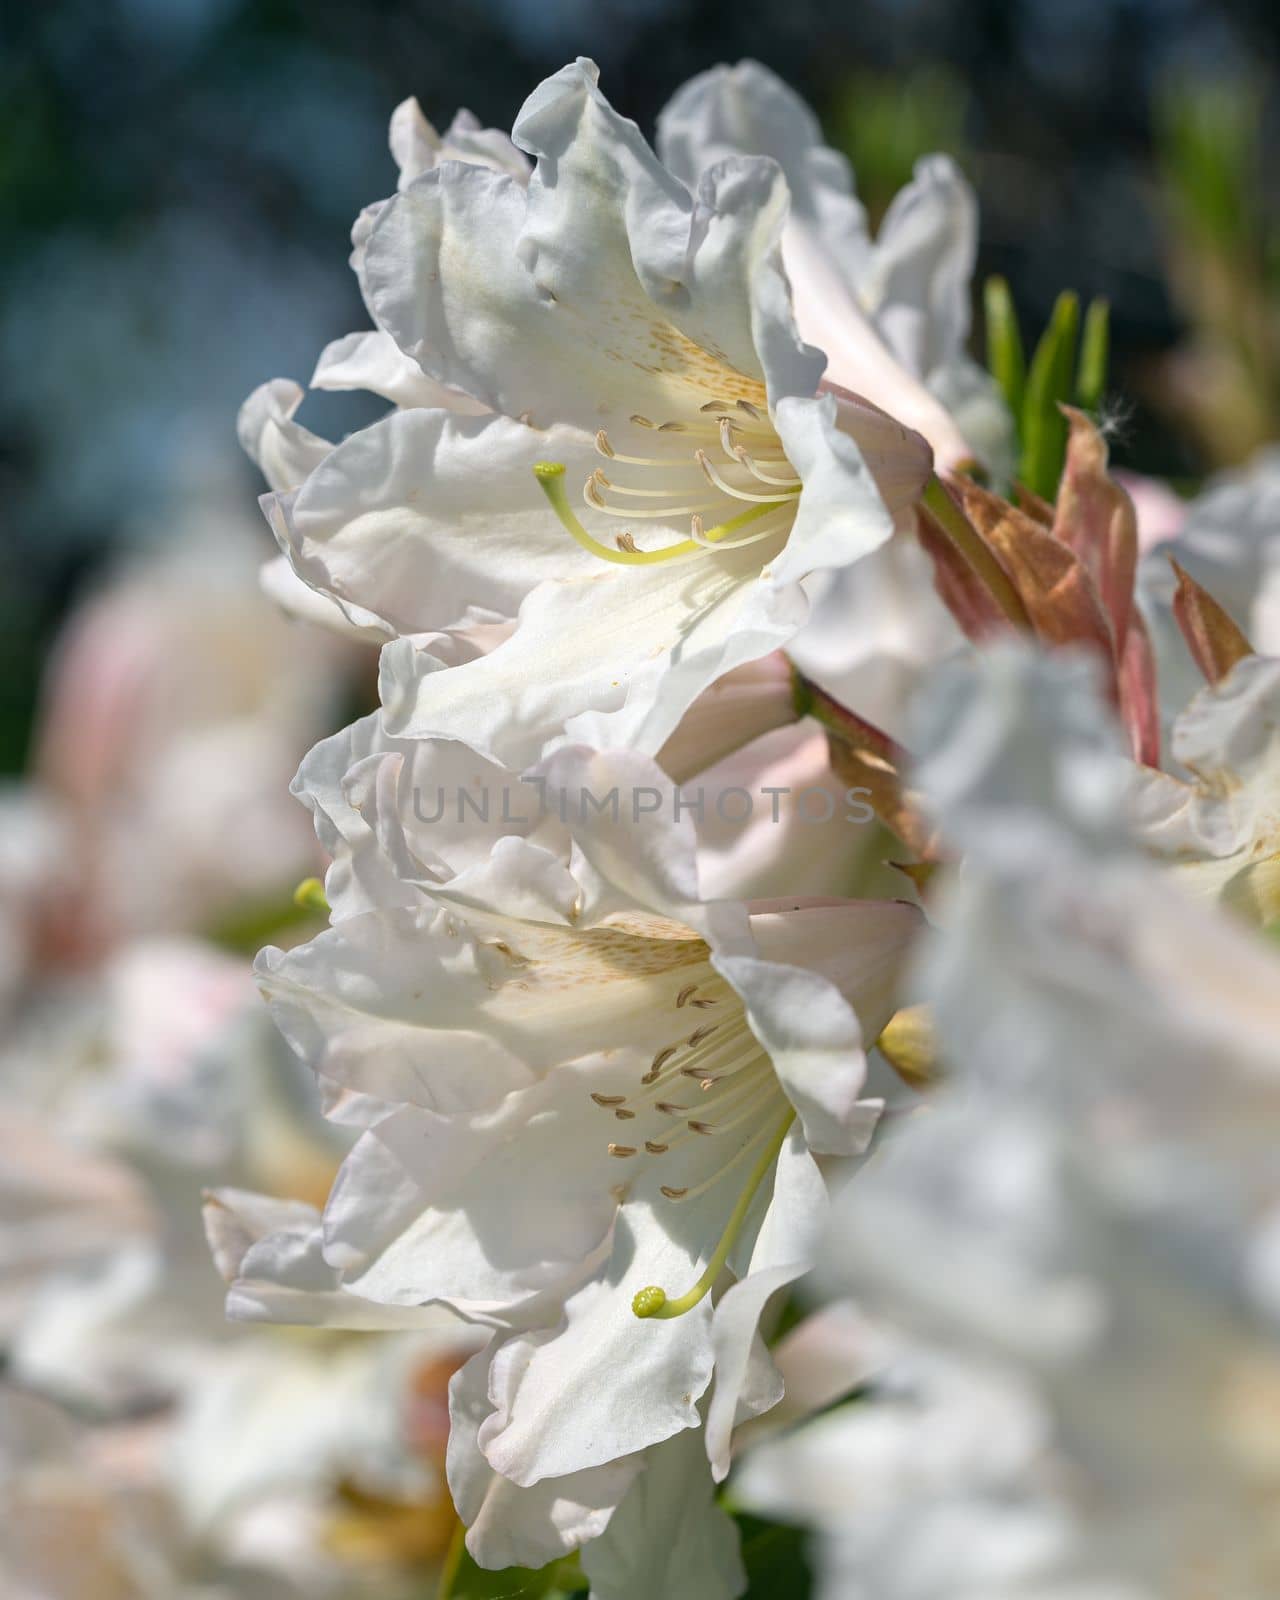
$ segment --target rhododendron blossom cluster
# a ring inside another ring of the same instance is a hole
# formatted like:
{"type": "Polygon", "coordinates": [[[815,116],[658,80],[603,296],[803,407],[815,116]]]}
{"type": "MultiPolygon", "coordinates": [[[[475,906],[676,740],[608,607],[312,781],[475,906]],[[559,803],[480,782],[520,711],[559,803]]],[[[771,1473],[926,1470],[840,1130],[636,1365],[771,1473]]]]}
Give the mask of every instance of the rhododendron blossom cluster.
{"type": "MultiPolygon", "coordinates": [[[[279,550],[262,584],[298,618],[379,647],[376,709],[314,747],[293,780],[327,864],[298,894],[328,925],[260,951],[256,978],[293,1059],[309,1068],[334,1152],[319,1194],[279,1176],[322,1136],[308,1123],[206,1196],[205,1223],[233,1322],[328,1329],[346,1376],[316,1447],[344,1478],[397,1467],[376,1397],[448,1355],[447,1493],[457,1520],[440,1592],[463,1595],[475,1569],[537,1569],[538,1593],[732,1600],[752,1582],[742,1511],[804,1525],[821,1594],[841,1600],[1159,1600],[1190,1569],[1226,1600],[1275,1594],[1277,1549],[1243,1509],[1275,1494],[1279,1458],[1256,1418],[1280,1393],[1280,1170],[1272,1154],[1280,1073],[1280,663],[1257,573],[1270,563],[1255,477],[1216,487],[1160,549],[1112,464],[1098,406],[1096,316],[1074,387],[988,374],[967,347],[978,222],[973,191],[948,156],[925,158],[875,230],[809,108],[758,63],[707,71],[675,94],[650,146],[580,59],[533,89],[506,136],[461,112],[441,135],[410,100],[391,119],[397,189],[355,219],[351,262],[372,325],[323,350],[311,386],[365,390],[389,403],[379,421],[334,442],[305,427],[294,381],[265,382],[239,417],[279,550]]],[[[230,1388],[205,1416],[235,1418],[230,1388]]],[[[1041,348],[1066,350],[1062,317],[1041,348]]]]}

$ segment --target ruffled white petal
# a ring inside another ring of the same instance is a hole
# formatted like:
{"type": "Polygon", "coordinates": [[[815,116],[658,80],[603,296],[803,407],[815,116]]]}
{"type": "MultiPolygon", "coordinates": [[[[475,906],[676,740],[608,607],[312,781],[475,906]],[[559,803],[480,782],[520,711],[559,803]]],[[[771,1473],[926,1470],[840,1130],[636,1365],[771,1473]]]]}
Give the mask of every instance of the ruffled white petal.
{"type": "Polygon", "coordinates": [[[370,611],[402,635],[455,626],[476,604],[512,616],[530,589],[543,579],[601,567],[572,541],[549,510],[533,476],[533,464],[548,458],[563,462],[583,482],[599,462],[591,438],[562,427],[543,433],[499,417],[466,417],[437,409],[399,411],[346,440],[316,469],[293,497],[280,503],[286,551],[300,576],[312,587],[370,611]]]}
{"type": "Polygon", "coordinates": [[[660,421],[717,398],[758,400],[766,374],[775,393],[812,393],[821,371],[821,359],[803,349],[794,333],[776,249],[786,195],[768,163],[736,163],[711,176],[698,204],[660,165],[633,125],[613,112],[596,87],[594,66],[580,62],[549,79],[531,96],[516,123],[516,138],[540,158],[529,188],[473,167],[447,166],[429,174],[388,205],[368,238],[361,269],[364,292],[377,320],[430,375],[511,416],[527,415],[539,427],[557,419],[595,430],[640,412],[660,421]]]}
{"type": "Polygon", "coordinates": [[[320,356],[311,379],[311,388],[334,391],[365,390],[385,398],[401,408],[438,408],[468,415],[483,415],[488,409],[476,401],[429,378],[417,363],[403,353],[388,333],[378,330],[350,334],[327,345],[320,356]]]}
{"type": "Polygon", "coordinates": [[[582,1566],[591,1582],[591,1600],[643,1600],[660,1594],[666,1600],[732,1600],[746,1590],[746,1576],[739,1553],[737,1530],[729,1515],[714,1502],[714,1487],[696,1436],[685,1432],[646,1453],[644,1469],[614,1515],[603,1535],[583,1550],[582,1566]]]}
{"type": "Polygon", "coordinates": [[[283,492],[296,488],[332,450],[333,444],[312,433],[293,419],[304,398],[304,390],[289,379],[275,379],[259,386],[243,403],[237,421],[237,435],[242,448],[260,469],[272,491],[283,492]]]}
{"type": "Polygon", "coordinates": [[[539,1568],[600,1535],[643,1464],[637,1456],[523,1487],[495,1473],[478,1446],[477,1431],[493,1411],[488,1382],[492,1350],[479,1352],[456,1373],[450,1384],[451,1425],[447,1464],[450,1491],[459,1516],[467,1526],[466,1546],[479,1565],[489,1568],[516,1566],[539,1568]]]}

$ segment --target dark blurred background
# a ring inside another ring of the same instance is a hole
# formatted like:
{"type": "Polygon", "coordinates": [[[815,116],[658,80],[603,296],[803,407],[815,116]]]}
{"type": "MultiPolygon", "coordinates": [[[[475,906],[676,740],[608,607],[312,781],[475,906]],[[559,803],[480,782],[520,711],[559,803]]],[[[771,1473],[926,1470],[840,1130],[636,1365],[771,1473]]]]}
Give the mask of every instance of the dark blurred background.
{"type": "MultiPolygon", "coordinates": [[[[863,198],[877,215],[920,153],[942,147],[958,155],[982,201],[982,276],[1006,274],[1025,330],[1034,338],[1062,287],[1111,300],[1116,460],[1192,488],[1210,468],[1240,459],[1277,430],[1276,173],[1260,157],[1272,144],[1280,7],[1260,0],[1214,5],[1192,0],[869,0],[447,0],[16,0],[0,25],[0,201],[6,249],[0,271],[0,539],[0,773],[22,767],[44,650],[67,608],[124,548],[169,539],[184,521],[251,504],[259,484],[234,443],[235,409],[253,385],[277,374],[305,381],[325,341],[366,324],[344,257],[351,218],[394,185],[385,129],[392,106],[412,92],[438,126],[460,105],[505,128],[536,81],[579,52],[599,60],[607,94],[646,129],[673,89],[709,64],[753,54],[790,80],[817,108],[830,139],[853,157],[863,198]]],[[[321,432],[342,432],[372,416],[357,397],[313,396],[303,415],[321,432]]]]}

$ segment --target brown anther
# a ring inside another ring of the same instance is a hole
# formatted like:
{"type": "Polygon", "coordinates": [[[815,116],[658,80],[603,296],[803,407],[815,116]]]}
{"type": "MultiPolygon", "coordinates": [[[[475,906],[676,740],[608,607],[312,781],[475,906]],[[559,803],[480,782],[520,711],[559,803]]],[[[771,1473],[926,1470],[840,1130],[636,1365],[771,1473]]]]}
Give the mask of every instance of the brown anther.
{"type": "Polygon", "coordinates": [[[703,1135],[709,1135],[715,1132],[714,1126],[703,1122],[694,1120],[690,1120],[687,1124],[690,1130],[703,1135]]]}
{"type": "Polygon", "coordinates": [[[632,1109],[620,1108],[614,1111],[615,1117],[620,1120],[630,1120],[635,1118],[636,1114],[632,1109]]]}
{"type": "Polygon", "coordinates": [[[647,1084],[656,1080],[667,1061],[675,1054],[678,1047],[674,1045],[659,1050],[654,1056],[649,1070],[641,1079],[642,1084],[647,1084]]]}
{"type": "Polygon", "coordinates": [[[663,1185],[659,1191],[666,1197],[672,1200],[678,1200],[684,1197],[688,1192],[687,1187],[683,1188],[676,1188],[663,1185]]]}
{"type": "Polygon", "coordinates": [[[677,1008],[681,1008],[688,1003],[697,990],[697,984],[687,986],[680,991],[676,998],[675,1004],[677,1008]]]}
{"type": "Polygon", "coordinates": [[[688,1108],[676,1104],[671,1102],[658,1102],[656,1109],[663,1113],[664,1115],[675,1116],[683,1114],[688,1108]]]}
{"type": "Polygon", "coordinates": [[[623,1104],[626,1100],[626,1095],[605,1095],[594,1091],[589,1097],[599,1106],[609,1108],[623,1104]]]}
{"type": "Polygon", "coordinates": [[[687,1043],[690,1048],[695,1047],[718,1030],[719,1024],[707,1024],[697,1029],[689,1036],[687,1043]]]}
{"type": "Polygon", "coordinates": [[[596,431],[595,440],[596,447],[599,452],[608,458],[614,458],[616,454],[604,429],[596,431]]]}
{"type": "Polygon", "coordinates": [[[638,547],[635,542],[633,535],[628,531],[624,531],[616,536],[615,541],[617,547],[622,551],[628,553],[639,553],[638,547]]]}
{"type": "Polygon", "coordinates": [[[757,421],[761,421],[761,414],[758,408],[744,399],[739,399],[737,402],[738,408],[753,420],[757,421]]]}
{"type": "Polygon", "coordinates": [[[704,1009],[715,1006],[717,1002],[714,998],[700,997],[692,1000],[690,1004],[696,1008],[700,1009],[704,1009]]]}
{"type": "Polygon", "coordinates": [[[599,485],[593,473],[585,483],[583,493],[587,502],[597,509],[606,509],[599,485]]]}
{"type": "Polygon", "coordinates": [[[592,472],[591,477],[600,488],[613,488],[612,484],[605,474],[602,469],[596,469],[592,472]]]}
{"type": "Polygon", "coordinates": [[[609,1155],[620,1158],[626,1158],[636,1155],[636,1148],[616,1143],[611,1143],[607,1146],[609,1155]]]}
{"type": "Polygon", "coordinates": [[[687,430],[684,423],[675,420],[663,422],[659,427],[657,431],[668,432],[683,432],[687,430]]]}
{"type": "Polygon", "coordinates": [[[721,400],[715,400],[702,404],[699,409],[702,414],[713,414],[728,409],[728,402],[721,400]]]}
{"type": "Polygon", "coordinates": [[[649,429],[655,429],[656,425],[649,419],[639,414],[632,414],[630,418],[631,422],[639,426],[649,429]]]}
{"type": "Polygon", "coordinates": [[[513,950],[511,946],[503,939],[485,941],[488,948],[496,951],[514,965],[520,967],[528,964],[526,959],[513,950]]]}
{"type": "Polygon", "coordinates": [[[667,1144],[649,1140],[645,1140],[645,1149],[650,1153],[656,1155],[666,1153],[669,1147],[667,1144]]]}

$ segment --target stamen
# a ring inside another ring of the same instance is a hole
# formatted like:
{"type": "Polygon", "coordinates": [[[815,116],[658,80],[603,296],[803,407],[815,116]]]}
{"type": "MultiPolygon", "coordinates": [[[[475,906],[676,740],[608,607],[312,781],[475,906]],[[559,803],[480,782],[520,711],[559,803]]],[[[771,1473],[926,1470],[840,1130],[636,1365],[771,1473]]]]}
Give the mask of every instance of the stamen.
{"type": "Polygon", "coordinates": [[[799,480],[795,480],[794,485],[784,490],[782,497],[778,494],[759,494],[736,488],[726,481],[712,463],[704,450],[700,449],[695,452],[695,457],[701,469],[711,483],[732,497],[746,501],[778,505],[783,498],[799,494],[801,487],[799,480]]]}
{"type": "Polygon", "coordinates": [[[683,1198],[687,1195],[688,1191],[687,1187],[682,1188],[678,1188],[662,1185],[659,1191],[666,1197],[673,1200],[678,1200],[683,1198]]]}
{"type": "Polygon", "coordinates": [[[645,1140],[645,1150],[652,1154],[663,1154],[667,1152],[670,1147],[666,1144],[649,1140],[645,1140]]]}
{"type": "Polygon", "coordinates": [[[744,399],[740,398],[737,402],[737,407],[753,420],[758,422],[762,420],[762,415],[758,408],[744,399]]]}
{"type": "Polygon", "coordinates": [[[609,1155],[620,1158],[625,1158],[633,1156],[637,1153],[636,1148],[611,1142],[607,1147],[609,1155]]]}
{"type": "Polygon", "coordinates": [[[606,510],[610,509],[602,500],[594,497],[602,490],[606,489],[615,494],[640,498],[669,498],[671,493],[670,489],[639,489],[616,484],[606,476],[601,469],[597,469],[589,476],[583,492],[590,503],[606,510]]]}
{"type": "Polygon", "coordinates": [[[670,1319],[681,1315],[695,1307],[710,1291],[723,1268],[744,1224],[757,1191],[778,1155],[795,1115],[794,1109],[789,1109],[751,1172],[704,1272],[690,1290],[676,1299],[670,1299],[660,1286],[652,1285],[642,1289],[633,1297],[632,1310],[637,1317],[670,1319]]]}
{"type": "Polygon", "coordinates": [[[608,1109],[623,1104],[626,1099],[626,1095],[605,1095],[594,1091],[590,1097],[597,1105],[608,1109]]]}
{"type": "Polygon", "coordinates": [[[596,448],[605,457],[623,464],[656,467],[660,467],[668,471],[689,471],[696,470],[696,464],[691,458],[683,459],[679,456],[655,457],[643,457],[622,453],[615,450],[605,430],[599,430],[595,437],[596,448]]]}
{"type": "Polygon", "coordinates": [[[697,992],[698,985],[695,984],[687,986],[680,991],[676,997],[675,1004],[677,1008],[683,1008],[697,992]]]}
{"type": "MultiPolygon", "coordinates": [[[[591,506],[609,515],[634,519],[673,518],[715,508],[715,502],[702,502],[686,505],[667,506],[644,510],[611,506],[603,497],[601,480],[604,476],[598,472],[592,474],[586,481],[583,488],[584,501],[591,506]]],[[[670,490],[619,490],[615,492],[647,497],[669,498],[670,490]]],[[[751,496],[752,500],[763,497],[751,496]]]]}
{"type": "Polygon", "coordinates": [[[679,1045],[670,1045],[657,1052],[652,1061],[650,1069],[640,1080],[642,1084],[647,1084],[656,1080],[665,1064],[678,1050],[679,1045]]]}
{"type": "Polygon", "coordinates": [[[687,1187],[676,1196],[663,1189],[668,1198],[697,1198],[716,1186],[731,1172],[741,1165],[758,1146],[762,1140],[770,1136],[769,1129],[765,1127],[760,1129],[744,1142],[727,1162],[691,1189],[687,1187]]]}
{"type": "MultiPolygon", "coordinates": [[[[791,471],[779,477],[766,471],[759,465],[759,459],[751,453],[733,437],[737,425],[730,418],[722,418],[720,428],[721,446],[726,455],[743,467],[761,482],[784,487],[792,487],[800,483],[800,478],[791,471]]],[[[764,458],[772,465],[788,466],[785,456],[774,455],[764,458]]]]}
{"type": "Polygon", "coordinates": [[[632,1110],[624,1108],[620,1108],[614,1111],[615,1118],[619,1120],[632,1120],[636,1117],[636,1112],[632,1110]]]}
{"type": "MultiPolygon", "coordinates": [[[[784,524],[786,518],[769,526],[763,527],[744,537],[729,540],[715,541],[708,535],[703,534],[701,517],[693,517],[689,534],[692,541],[707,550],[727,551],[741,548],[774,536],[784,524]]],[[[743,521],[741,517],[734,521],[743,521]]],[[[788,510],[787,517],[791,516],[788,510]]]]}
{"type": "Polygon", "coordinates": [[[701,540],[688,539],[653,551],[634,551],[613,549],[601,543],[590,534],[570,507],[564,486],[565,466],[556,462],[539,462],[533,466],[534,475],[563,527],[588,552],[608,562],[627,565],[644,565],[704,555],[708,546],[730,549],[745,541],[720,543],[738,529],[779,509],[786,502],[776,501],[756,506],[709,530],[701,540]]]}

